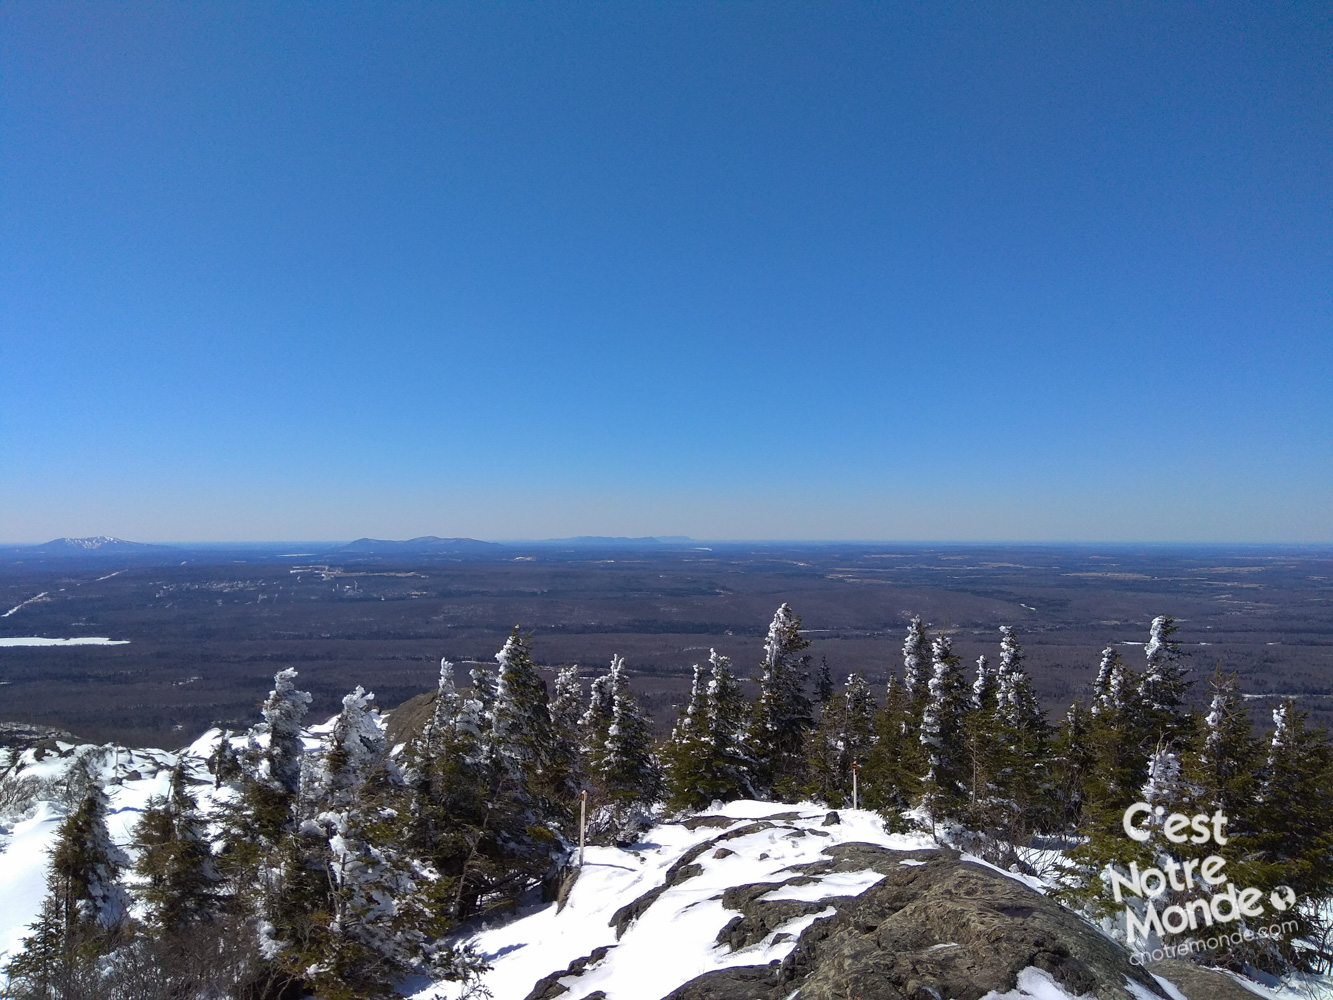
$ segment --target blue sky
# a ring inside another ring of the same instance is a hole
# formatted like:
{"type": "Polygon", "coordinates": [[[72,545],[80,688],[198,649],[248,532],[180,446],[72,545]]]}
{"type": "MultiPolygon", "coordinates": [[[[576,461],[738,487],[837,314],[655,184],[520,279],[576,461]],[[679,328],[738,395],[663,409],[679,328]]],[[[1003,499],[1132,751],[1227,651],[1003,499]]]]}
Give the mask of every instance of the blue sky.
{"type": "Polygon", "coordinates": [[[586,534],[686,534],[702,538],[1245,541],[1333,541],[1333,7],[1322,4],[73,4],[0,4],[0,541],[100,533],[145,540],[313,539],[440,534],[504,539],[586,534]]]}

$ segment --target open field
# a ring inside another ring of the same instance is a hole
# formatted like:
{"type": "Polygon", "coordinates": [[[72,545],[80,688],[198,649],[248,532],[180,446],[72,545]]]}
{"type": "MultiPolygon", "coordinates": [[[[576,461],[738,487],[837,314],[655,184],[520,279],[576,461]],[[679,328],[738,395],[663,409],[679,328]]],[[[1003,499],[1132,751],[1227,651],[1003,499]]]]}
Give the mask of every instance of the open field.
{"type": "Polygon", "coordinates": [[[997,652],[999,625],[1015,625],[1039,693],[1050,712],[1061,712],[1091,682],[1102,646],[1114,641],[1137,667],[1151,617],[1165,612],[1181,620],[1180,642],[1191,655],[1198,699],[1215,664],[1238,671],[1262,721],[1275,695],[1295,693],[1323,725],[1333,724],[1333,550],[1326,548],[1144,548],[1079,546],[681,545],[511,545],[455,554],[367,551],[192,551],[91,559],[20,559],[11,554],[0,563],[0,615],[0,639],[104,637],[127,644],[0,645],[0,721],[41,722],[93,739],[174,747],[212,724],[250,725],[277,669],[293,665],[315,697],[316,714],[332,713],[342,694],[360,682],[388,708],[433,685],[440,656],[462,661],[491,657],[516,622],[533,633],[534,654],[547,667],[579,662],[590,676],[618,652],[627,658],[636,687],[661,726],[668,725],[688,685],[690,668],[714,646],[750,673],[775,606],[786,600],[805,619],[816,664],[825,656],[837,677],[859,669],[878,685],[900,664],[901,635],[914,612],[955,635],[955,650],[967,660],[997,652]]]}

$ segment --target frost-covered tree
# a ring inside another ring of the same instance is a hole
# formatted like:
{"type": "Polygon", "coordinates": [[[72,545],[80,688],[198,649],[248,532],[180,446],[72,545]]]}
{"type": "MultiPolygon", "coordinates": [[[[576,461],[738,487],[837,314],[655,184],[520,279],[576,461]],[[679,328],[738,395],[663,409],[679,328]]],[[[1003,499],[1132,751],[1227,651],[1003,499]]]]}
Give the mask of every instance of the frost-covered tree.
{"type": "Polygon", "coordinates": [[[1093,686],[1090,713],[1096,717],[1104,712],[1123,711],[1128,708],[1126,696],[1126,667],[1114,646],[1106,646],[1102,652],[1098,671],[1093,686]]]}
{"type": "Polygon", "coordinates": [[[807,741],[808,794],[827,804],[835,807],[850,803],[852,789],[851,768],[854,763],[859,767],[866,763],[874,747],[876,706],[869,686],[860,672],[848,676],[844,691],[834,697],[825,708],[815,729],[811,731],[807,741]]]}
{"type": "Polygon", "coordinates": [[[1239,817],[1253,799],[1260,755],[1259,744],[1253,734],[1253,727],[1239,688],[1239,678],[1234,674],[1223,674],[1219,666],[1210,682],[1212,693],[1209,709],[1203,720],[1203,742],[1196,752],[1186,756],[1187,778],[1199,789],[1200,799],[1210,813],[1219,808],[1228,816],[1239,817]]]}
{"type": "Polygon", "coordinates": [[[925,806],[933,821],[949,813],[961,799],[966,785],[966,763],[962,738],[964,717],[970,705],[970,694],[962,672],[960,659],[952,653],[952,640],[947,636],[937,636],[931,646],[931,675],[918,738],[926,756],[926,770],[922,779],[925,806]]]}
{"type": "Polygon", "coordinates": [[[972,702],[974,708],[981,711],[993,713],[997,704],[997,688],[995,671],[990,667],[988,658],[984,654],[979,656],[976,662],[976,673],[972,688],[972,702]]]}
{"type": "Polygon", "coordinates": [[[651,727],[631,690],[623,658],[618,656],[613,659],[611,670],[612,714],[598,775],[608,796],[615,804],[647,806],[656,801],[662,793],[662,774],[653,755],[653,741],[651,727]]]}
{"type": "Polygon", "coordinates": [[[821,706],[826,706],[832,699],[835,692],[835,687],[831,671],[826,657],[821,657],[820,666],[816,676],[815,687],[816,697],[821,706]]]}
{"type": "Polygon", "coordinates": [[[675,725],[662,753],[665,775],[666,800],[671,809],[701,808],[709,803],[705,786],[713,749],[708,723],[709,696],[708,679],[702,666],[696,662],[693,667],[693,674],[688,702],[680,711],[675,725]]]}
{"type": "Polygon", "coordinates": [[[264,722],[250,731],[245,759],[249,766],[242,782],[242,797],[239,814],[234,816],[227,840],[232,852],[247,857],[273,844],[297,823],[296,806],[301,786],[304,751],[301,728],[312,696],[295,688],[297,671],[288,667],[274,675],[274,685],[262,709],[264,722]]]}
{"type": "Polygon", "coordinates": [[[801,634],[801,620],[785,602],[777,611],[770,625],[757,680],[760,688],[749,733],[749,744],[756,757],[756,782],[763,793],[790,796],[798,793],[803,781],[805,732],[813,726],[812,703],[805,691],[810,657],[801,652],[811,645],[801,634]]]}
{"type": "MultiPolygon", "coordinates": [[[[614,679],[611,672],[593,678],[590,687],[588,706],[579,721],[580,742],[585,772],[596,773],[602,769],[608,730],[612,722],[614,711],[614,679]]],[[[611,668],[615,670],[615,657],[611,668]]]]}
{"type": "Polygon", "coordinates": [[[276,790],[294,796],[300,789],[303,746],[301,740],[301,724],[313,697],[307,692],[297,690],[295,686],[297,671],[288,667],[275,675],[274,686],[262,710],[269,742],[260,766],[260,778],[276,790]]]}
{"type": "Polygon", "coordinates": [[[1041,710],[1038,704],[1028,675],[1022,664],[1025,656],[1010,626],[1001,626],[1001,654],[996,676],[997,715],[1004,724],[1014,730],[1025,732],[1041,729],[1044,725],[1041,710]]]}
{"type": "Polygon", "coordinates": [[[1192,723],[1184,706],[1184,699],[1188,686],[1182,654],[1174,635],[1179,630],[1175,620],[1168,616],[1158,616],[1151,623],[1149,640],[1145,647],[1145,669],[1139,680],[1137,694],[1146,727],[1152,739],[1178,742],[1186,738],[1192,723]]]}
{"type": "Polygon", "coordinates": [[[582,688],[578,666],[567,666],[558,671],[549,710],[551,719],[552,739],[550,760],[544,775],[544,796],[550,801],[560,803],[563,810],[569,809],[572,817],[572,806],[585,782],[580,750],[579,725],[582,709],[582,688]]]}
{"type": "Polygon", "coordinates": [[[135,829],[134,843],[137,853],[134,869],[139,878],[134,894],[143,902],[147,923],[160,935],[180,935],[200,924],[216,920],[224,904],[222,880],[214,861],[207,826],[199,812],[197,799],[189,791],[184,765],[178,763],[172,771],[167,795],[150,799],[135,829]]]}
{"type": "Polygon", "coordinates": [[[902,642],[902,690],[911,703],[925,700],[925,688],[930,680],[929,666],[930,662],[930,640],[920,615],[913,615],[908,624],[908,634],[902,642]]]}

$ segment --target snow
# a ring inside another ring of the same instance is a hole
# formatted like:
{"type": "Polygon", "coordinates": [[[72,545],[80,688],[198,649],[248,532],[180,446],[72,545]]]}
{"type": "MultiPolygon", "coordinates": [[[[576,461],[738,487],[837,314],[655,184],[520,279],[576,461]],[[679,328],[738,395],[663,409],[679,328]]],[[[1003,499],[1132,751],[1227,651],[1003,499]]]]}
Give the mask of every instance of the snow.
{"type": "Polygon", "coordinates": [[[114,645],[129,644],[130,640],[116,640],[105,637],[48,638],[42,637],[1,637],[0,642],[0,647],[76,646],[89,645],[114,645]]]}
{"type": "Polygon", "coordinates": [[[33,921],[45,892],[47,858],[65,814],[50,803],[41,802],[31,817],[15,824],[7,837],[0,838],[0,915],[0,966],[16,953],[22,940],[28,934],[27,925],[33,921]]]}
{"type": "Polygon", "coordinates": [[[13,615],[27,605],[42,600],[48,596],[49,592],[42,592],[31,598],[24,601],[1,614],[0,618],[9,617],[13,615]]]}
{"type": "MultiPolygon", "coordinates": [[[[984,995],[980,1000],[1096,1000],[1091,995],[1075,996],[1067,992],[1045,971],[1035,967],[1028,967],[1019,973],[1015,989],[1002,993],[993,991],[984,995]]],[[[1143,998],[1159,999],[1144,991],[1143,998]]],[[[1142,1000],[1137,993],[1135,995],[1136,1000],[1142,1000]]]]}
{"type": "MultiPolygon", "coordinates": [[[[761,965],[787,957],[807,926],[836,912],[832,906],[785,923],[755,945],[733,952],[715,943],[718,932],[735,915],[721,905],[722,890],[737,885],[772,882],[775,889],[763,899],[819,900],[862,893],[883,878],[875,872],[838,872],[804,885],[782,886],[799,875],[790,867],[821,860],[825,849],[839,843],[868,842],[903,851],[934,847],[929,837],[887,833],[878,815],[862,810],[840,810],[841,824],[823,828],[827,809],[809,802],[792,805],[738,800],[707,813],[735,820],[733,826],[692,830],[670,822],[651,829],[643,842],[629,848],[589,847],[586,863],[561,913],[554,904],[534,908],[507,924],[484,928],[464,938],[494,965],[482,982],[497,998],[526,997],[535,981],[606,945],[611,949],[602,962],[562,981],[570,989],[561,1000],[580,1000],[601,989],[609,1000],[643,1000],[644,976],[651,973],[654,995],[660,996],[707,972],[732,966],[761,965]],[[664,890],[646,912],[628,926],[619,942],[607,920],[617,909],[664,883],[668,869],[694,846],[751,821],[795,813],[800,818],[725,841],[724,846],[735,853],[719,859],[708,849],[694,861],[703,871],[664,890]]],[[[443,982],[415,994],[416,1000],[457,998],[460,986],[443,982]]]]}

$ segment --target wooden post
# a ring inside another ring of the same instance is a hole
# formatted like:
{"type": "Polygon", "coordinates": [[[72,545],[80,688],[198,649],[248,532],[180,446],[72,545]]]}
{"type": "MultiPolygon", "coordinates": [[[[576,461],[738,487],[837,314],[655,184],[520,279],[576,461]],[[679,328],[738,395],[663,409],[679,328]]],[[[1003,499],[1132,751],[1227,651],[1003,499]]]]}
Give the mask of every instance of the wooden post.
{"type": "Polygon", "coordinates": [[[851,765],[853,781],[852,798],[853,800],[852,805],[854,810],[858,808],[858,763],[853,761],[851,765]]]}
{"type": "Polygon", "coordinates": [[[579,852],[579,867],[581,868],[584,863],[584,858],[586,835],[586,813],[587,793],[586,789],[581,791],[580,796],[580,829],[579,852]]]}

